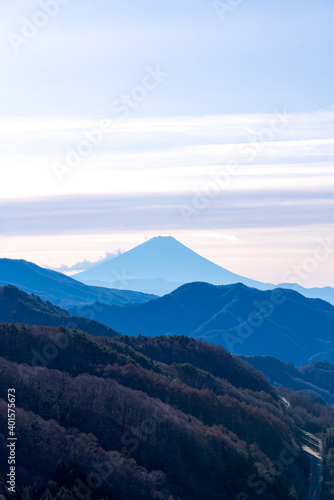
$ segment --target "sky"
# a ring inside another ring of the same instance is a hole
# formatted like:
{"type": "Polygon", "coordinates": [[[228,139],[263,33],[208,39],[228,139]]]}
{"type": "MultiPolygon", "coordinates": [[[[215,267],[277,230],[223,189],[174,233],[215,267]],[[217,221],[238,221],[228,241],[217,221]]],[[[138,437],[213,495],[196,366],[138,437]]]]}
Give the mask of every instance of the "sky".
{"type": "Polygon", "coordinates": [[[332,61],[334,6],[331,0],[248,1],[164,0],[87,1],[83,0],[15,0],[0,7],[1,108],[0,115],[0,257],[21,258],[54,268],[103,259],[106,255],[128,250],[155,235],[170,235],[212,261],[236,273],[267,282],[297,282],[304,286],[334,286],[334,168],[334,106],[332,61]]]}

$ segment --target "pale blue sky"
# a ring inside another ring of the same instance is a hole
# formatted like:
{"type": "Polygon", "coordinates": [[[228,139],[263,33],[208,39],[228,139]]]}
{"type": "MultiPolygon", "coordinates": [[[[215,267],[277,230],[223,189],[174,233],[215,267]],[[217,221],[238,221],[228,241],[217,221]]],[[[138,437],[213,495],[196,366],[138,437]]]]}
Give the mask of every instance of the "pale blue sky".
{"type": "Polygon", "coordinates": [[[121,1],[107,0],[69,0],[68,4],[61,6],[57,15],[47,23],[27,45],[19,44],[20,51],[16,55],[8,39],[9,33],[20,34],[24,24],[22,17],[31,20],[40,9],[38,1],[24,0],[12,0],[9,5],[1,6],[1,54],[3,59],[0,92],[5,98],[2,104],[2,114],[9,116],[105,116],[112,100],[136,85],[147,64],[159,64],[171,74],[169,80],[139,111],[138,115],[183,115],[272,112],[275,107],[285,106],[294,111],[314,111],[334,106],[332,52],[334,44],[334,8],[332,0],[243,0],[220,20],[211,0],[125,0],[121,1]]]}
{"type": "MultiPolygon", "coordinates": [[[[43,0],[13,0],[0,7],[1,108],[0,127],[1,202],[0,237],[0,257],[24,258],[48,266],[70,265],[85,259],[96,260],[117,249],[126,250],[152,236],[171,234],[206,257],[237,273],[265,281],[280,282],[287,270],[312,256],[320,238],[334,238],[334,109],[332,52],[334,45],[334,5],[332,0],[222,0],[228,11],[221,19],[212,0],[94,0],[43,0]],[[89,154],[69,168],[68,155],[79,149],[88,136],[99,143],[90,146],[89,154]],[[216,179],[235,161],[241,169],[230,176],[228,186],[216,179]],[[55,5],[56,15],[44,14],[41,5],[55,5]],[[65,165],[66,173],[59,178],[54,165],[65,165]],[[132,93],[138,100],[125,105],[126,96],[132,93]],[[181,207],[194,211],[187,221],[181,207]],[[101,125],[107,120],[109,130],[101,133],[101,125]]],[[[333,284],[333,257],[329,255],[306,280],[294,279],[305,286],[333,284]]]]}

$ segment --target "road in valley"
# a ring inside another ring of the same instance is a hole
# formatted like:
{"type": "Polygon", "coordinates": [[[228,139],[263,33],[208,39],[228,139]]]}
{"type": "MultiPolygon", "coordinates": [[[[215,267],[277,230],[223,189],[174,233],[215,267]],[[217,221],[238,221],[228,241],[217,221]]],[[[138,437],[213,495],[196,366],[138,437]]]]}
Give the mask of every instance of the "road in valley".
{"type": "Polygon", "coordinates": [[[309,491],[307,499],[310,500],[318,500],[319,498],[322,485],[323,475],[322,477],[323,463],[323,450],[322,441],[310,433],[300,430],[300,441],[304,452],[308,454],[311,464],[311,468],[309,478],[309,491]]]}

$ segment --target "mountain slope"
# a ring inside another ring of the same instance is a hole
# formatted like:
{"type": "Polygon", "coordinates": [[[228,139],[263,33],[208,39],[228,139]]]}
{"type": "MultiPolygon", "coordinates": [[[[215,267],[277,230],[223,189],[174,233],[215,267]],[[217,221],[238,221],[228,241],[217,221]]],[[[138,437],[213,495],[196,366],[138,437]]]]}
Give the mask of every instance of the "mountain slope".
{"type": "MultiPolygon", "coordinates": [[[[99,335],[114,336],[119,334],[109,327],[91,319],[71,316],[67,311],[42,300],[38,297],[28,294],[10,285],[0,288],[0,322],[10,322],[14,321],[14,310],[15,312],[15,322],[30,325],[61,326],[75,328],[96,336],[99,335]]],[[[95,314],[94,309],[87,309],[92,317],[95,314]]]]}
{"type": "Polygon", "coordinates": [[[138,292],[114,290],[87,286],[76,280],[60,273],[47,269],[42,268],[33,263],[22,260],[0,259],[0,286],[12,285],[28,293],[33,293],[38,295],[43,299],[66,308],[78,304],[87,304],[95,301],[99,301],[103,303],[122,304],[133,302],[143,302],[153,297],[138,292]]]}
{"type": "Polygon", "coordinates": [[[290,363],[285,363],[279,360],[269,356],[242,356],[240,357],[249,363],[264,374],[272,385],[280,386],[297,391],[301,391],[309,395],[313,398],[320,400],[316,395],[320,395],[323,400],[330,404],[334,405],[334,365],[324,361],[317,361],[311,364],[302,366],[297,368],[290,363]]]}
{"type": "MultiPolygon", "coordinates": [[[[124,334],[133,335],[140,333],[147,336],[155,336],[169,334],[182,334],[204,339],[215,344],[222,345],[235,354],[254,355],[270,355],[299,365],[314,359],[323,359],[334,360],[334,307],[324,301],[307,298],[291,290],[260,291],[254,288],[249,288],[241,284],[222,286],[216,286],[205,283],[190,283],[179,288],[170,294],[142,304],[125,305],[121,307],[105,305],[95,318],[124,334]]],[[[76,308],[70,311],[76,315],[85,315],[83,308],[76,308]]]]}
{"type": "Polygon", "coordinates": [[[89,285],[120,288],[127,288],[162,295],[170,292],[185,283],[196,281],[203,281],[219,285],[241,282],[249,286],[260,288],[269,288],[273,285],[267,285],[260,282],[239,276],[217,265],[202,257],[185,246],[172,237],[160,237],[155,237],[127,252],[109,261],[91,268],[86,271],[76,274],[75,278],[89,285]]]}
{"type": "MultiPolygon", "coordinates": [[[[304,397],[291,395],[291,405],[288,409],[282,402],[276,389],[272,388],[263,376],[247,363],[233,357],[221,348],[184,337],[157,338],[153,339],[124,337],[96,339],[70,330],[7,325],[1,324],[0,332],[0,398],[7,398],[8,387],[17,387],[17,435],[20,446],[18,488],[25,488],[23,498],[28,498],[28,486],[36,482],[34,498],[40,498],[47,487],[52,491],[52,498],[78,498],[74,488],[79,484],[86,497],[91,499],[146,500],[226,500],[239,497],[252,498],[262,482],[262,496],[267,500],[296,498],[292,493],[295,489],[303,499],[307,496],[309,464],[300,447],[298,427],[319,433],[334,425],[333,415],[329,410],[304,397]],[[31,366],[30,348],[39,353],[47,343],[64,335],[68,338],[67,346],[44,367],[31,366]],[[283,449],[285,460],[277,470],[277,461],[281,459],[283,449]]],[[[7,470],[6,438],[0,432],[0,474],[7,470]]],[[[0,429],[6,429],[7,408],[5,402],[0,400],[0,429]]]]}

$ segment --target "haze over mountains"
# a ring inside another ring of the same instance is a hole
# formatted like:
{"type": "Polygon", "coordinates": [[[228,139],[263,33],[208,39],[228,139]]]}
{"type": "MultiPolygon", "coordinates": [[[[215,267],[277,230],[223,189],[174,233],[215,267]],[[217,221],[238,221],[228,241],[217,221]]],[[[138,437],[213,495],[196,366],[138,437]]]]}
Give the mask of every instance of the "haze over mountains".
{"type": "MultiPolygon", "coordinates": [[[[152,299],[156,295],[163,295],[171,292],[186,283],[201,281],[213,284],[220,285],[239,283],[262,290],[269,290],[280,286],[249,279],[231,272],[217,265],[202,257],[171,237],[156,237],[119,256],[71,277],[56,271],[43,268],[33,263],[22,260],[0,259],[0,286],[13,285],[26,292],[36,294],[56,305],[66,308],[98,301],[104,303],[121,305],[128,303],[140,303],[152,299]]],[[[334,289],[330,287],[306,289],[297,284],[285,283],[280,287],[294,289],[307,297],[326,300],[334,305],[334,289]]]]}
{"type": "MultiPolygon", "coordinates": [[[[124,334],[154,336],[170,334],[187,335],[223,346],[232,353],[248,355],[270,355],[298,365],[318,359],[334,360],[334,307],[327,302],[317,299],[309,299],[294,291],[285,289],[277,289],[270,291],[262,291],[239,284],[216,286],[205,283],[191,283],[182,286],[170,294],[141,304],[130,304],[122,306],[108,305],[99,305],[100,310],[96,314],[97,320],[124,334]]],[[[85,316],[85,310],[81,308],[68,309],[75,316],[85,316]]]]}
{"type": "Polygon", "coordinates": [[[334,289],[330,287],[306,289],[299,285],[287,283],[283,285],[275,285],[254,280],[235,274],[212,262],[202,257],[170,236],[166,237],[157,236],[109,261],[95,266],[74,276],[78,280],[88,285],[111,287],[119,289],[130,289],[162,296],[173,291],[180,286],[186,283],[201,281],[217,285],[224,285],[238,282],[262,290],[266,290],[278,287],[295,289],[306,297],[315,298],[321,298],[328,301],[334,305],[334,289]]]}
{"type": "Polygon", "coordinates": [[[58,306],[65,308],[79,304],[88,304],[98,300],[104,303],[124,304],[128,302],[139,302],[147,300],[153,297],[138,292],[108,289],[87,286],[70,277],[58,272],[40,267],[33,263],[22,260],[0,259],[0,286],[12,285],[28,293],[34,293],[58,306]]]}
{"type": "MultiPolygon", "coordinates": [[[[190,335],[223,346],[233,353],[245,355],[270,355],[298,365],[320,359],[334,362],[333,308],[330,304],[316,299],[307,299],[295,291],[284,290],[284,303],[273,308],[268,316],[265,311],[262,323],[256,329],[249,325],[249,317],[258,315],[263,301],[271,301],[273,285],[256,282],[229,272],[195,253],[171,237],[156,237],[122,255],[80,274],[75,277],[95,275],[101,278],[117,278],[111,283],[129,288],[136,285],[174,287],[178,280],[187,282],[197,276],[203,282],[191,282],[160,298],[137,291],[121,290],[87,285],[65,275],[22,260],[0,259],[0,285],[11,284],[24,291],[38,295],[43,299],[68,310],[72,316],[94,319],[121,333],[131,335],[141,334],[154,336],[168,334],[190,335]],[[211,286],[207,281],[218,282],[219,286],[211,286]],[[233,285],[221,285],[233,281],[233,285]]],[[[48,310],[44,324],[57,326],[64,323],[55,322],[48,310]]],[[[6,321],[11,319],[12,311],[7,312],[6,321]]],[[[28,316],[20,319],[29,323],[28,316]]]]}
{"type": "MultiPolygon", "coordinates": [[[[88,306],[84,310],[91,318],[70,316],[69,312],[42,300],[39,296],[30,295],[10,285],[9,285],[0,289],[0,322],[10,323],[15,319],[16,324],[32,325],[54,327],[64,327],[86,332],[94,336],[104,336],[111,337],[120,336],[118,332],[107,326],[92,319],[96,314],[97,310],[102,311],[104,305],[99,305],[95,308],[88,306]]],[[[319,361],[297,368],[290,363],[283,362],[278,359],[268,356],[240,356],[264,374],[272,385],[281,386],[297,391],[301,391],[310,396],[317,402],[321,401],[334,404],[334,366],[326,361],[319,361]]]]}

